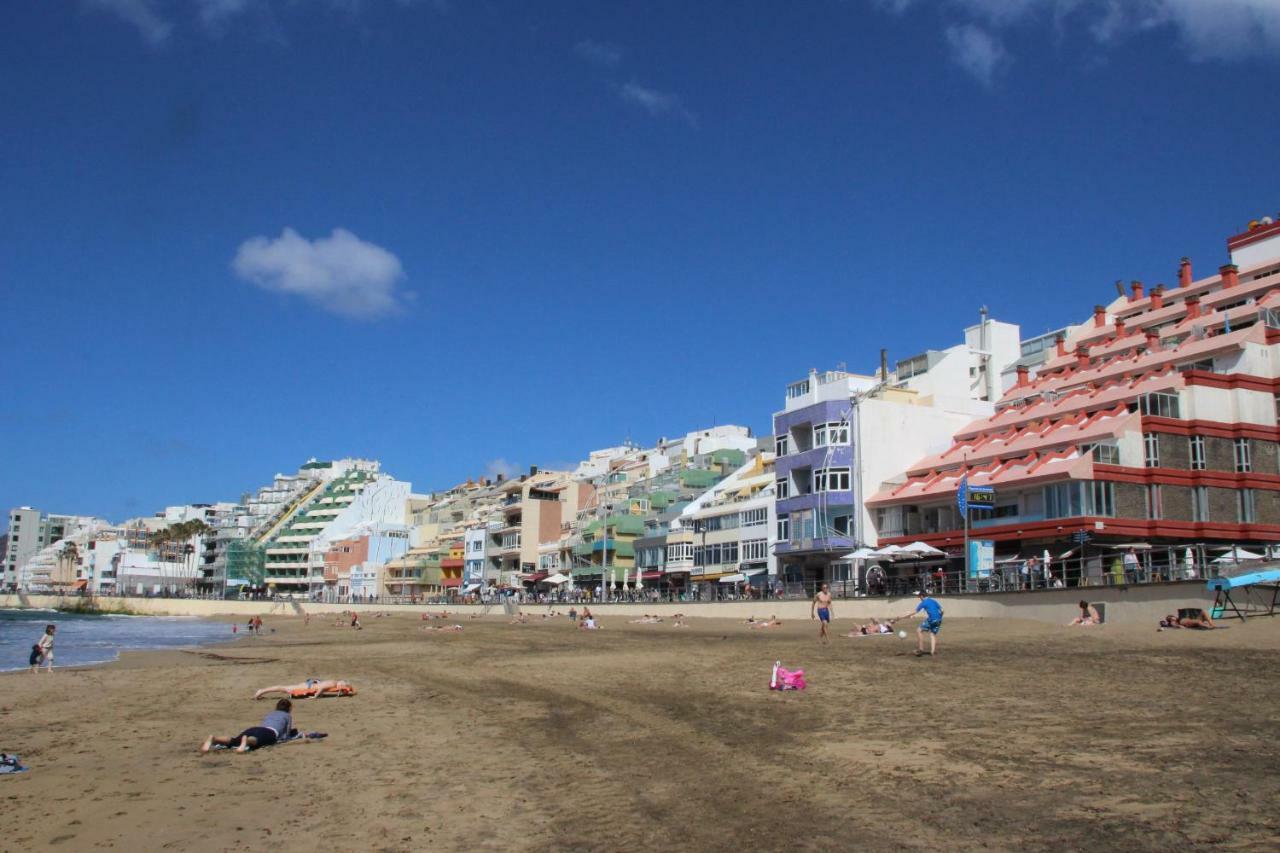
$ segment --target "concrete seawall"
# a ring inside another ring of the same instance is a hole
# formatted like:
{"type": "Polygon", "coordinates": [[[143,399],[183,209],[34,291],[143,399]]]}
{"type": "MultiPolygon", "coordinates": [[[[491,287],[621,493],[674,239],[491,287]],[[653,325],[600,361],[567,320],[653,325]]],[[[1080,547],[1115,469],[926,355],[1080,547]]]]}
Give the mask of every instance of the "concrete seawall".
{"type": "MultiPolygon", "coordinates": [[[[1213,599],[1202,580],[1133,586],[1079,588],[937,597],[949,618],[1014,618],[1066,624],[1078,612],[1077,602],[1083,599],[1104,606],[1107,623],[1155,625],[1164,615],[1181,607],[1200,606],[1208,608],[1213,599]]],[[[237,601],[115,597],[90,599],[74,596],[0,594],[0,608],[74,608],[91,603],[100,611],[172,616],[233,617],[335,614],[344,610],[417,613],[447,611],[474,613],[481,605],[425,605],[333,604],[296,601],[237,601]]],[[[809,619],[810,606],[806,600],[716,603],[654,603],[590,605],[596,616],[634,617],[646,612],[668,615],[679,612],[693,618],[717,617],[739,619],[776,615],[781,620],[809,619]]],[[[914,608],[914,597],[875,598],[836,600],[834,607],[836,621],[900,616],[914,608]]],[[[524,604],[524,611],[534,614],[547,610],[547,605],[524,604]]],[[[566,610],[568,605],[555,604],[557,610],[566,610]]],[[[496,605],[489,612],[503,612],[496,605]]]]}

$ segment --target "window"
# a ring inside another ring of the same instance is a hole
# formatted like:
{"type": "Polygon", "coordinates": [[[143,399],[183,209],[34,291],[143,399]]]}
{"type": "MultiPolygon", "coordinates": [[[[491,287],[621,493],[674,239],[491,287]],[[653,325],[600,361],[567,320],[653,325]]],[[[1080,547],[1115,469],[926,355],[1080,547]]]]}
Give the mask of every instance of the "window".
{"type": "Polygon", "coordinates": [[[1235,469],[1236,473],[1249,473],[1251,470],[1251,454],[1250,450],[1249,439],[1245,438],[1238,438],[1234,440],[1234,455],[1235,469]]]}
{"type": "Polygon", "coordinates": [[[1194,522],[1207,522],[1209,518],[1208,495],[1206,487],[1193,487],[1191,491],[1192,505],[1192,517],[1194,522]]]}
{"type": "Polygon", "coordinates": [[[1204,436],[1198,435],[1193,435],[1189,437],[1190,467],[1193,470],[1205,470],[1206,466],[1205,444],[1205,440],[1204,436]]]}
{"type": "Polygon", "coordinates": [[[1161,485],[1156,484],[1148,485],[1145,493],[1146,517],[1151,520],[1158,520],[1163,518],[1161,485]]]}
{"type": "Polygon", "coordinates": [[[836,422],[817,424],[813,428],[813,447],[821,447],[831,445],[847,445],[849,440],[848,423],[836,422]]]}
{"type": "Polygon", "coordinates": [[[693,545],[690,543],[673,543],[668,546],[668,561],[679,561],[691,559],[693,554],[693,545]]]}
{"type": "Polygon", "coordinates": [[[816,469],[813,474],[814,492],[833,491],[848,491],[850,487],[850,468],[833,468],[831,469],[816,469]]]}
{"type": "Polygon", "coordinates": [[[783,477],[776,480],[775,498],[779,500],[789,498],[790,494],[790,483],[789,478],[783,477]]]}
{"type": "Polygon", "coordinates": [[[1240,523],[1254,523],[1256,519],[1255,514],[1255,494],[1253,489],[1242,489],[1237,492],[1237,518],[1240,523]]]}
{"type": "Polygon", "coordinates": [[[1118,446],[1111,444],[1097,444],[1091,448],[1090,452],[1094,461],[1103,464],[1107,464],[1118,465],[1120,461],[1118,446]]]}
{"type": "Polygon", "coordinates": [[[1175,393],[1165,392],[1153,392],[1141,396],[1138,400],[1138,409],[1142,414],[1146,415],[1170,418],[1180,418],[1179,396],[1175,393]]]}
{"type": "Polygon", "coordinates": [[[757,539],[755,540],[748,540],[741,543],[741,558],[743,562],[765,561],[768,557],[768,543],[766,539],[757,539]]]}
{"type": "Polygon", "coordinates": [[[810,390],[810,385],[808,379],[788,385],[787,394],[788,399],[794,399],[808,394],[810,390]]]}
{"type": "Polygon", "coordinates": [[[740,526],[745,527],[758,525],[767,523],[767,517],[768,513],[767,508],[762,507],[757,509],[743,511],[740,515],[740,526]]]}
{"type": "Polygon", "coordinates": [[[1145,463],[1146,467],[1160,467],[1159,446],[1158,435],[1154,433],[1146,433],[1142,436],[1144,441],[1145,463]]]}
{"type": "Polygon", "coordinates": [[[777,537],[778,541],[788,541],[790,538],[790,520],[788,516],[780,516],[777,520],[777,537]]]}
{"type": "Polygon", "coordinates": [[[775,452],[778,457],[782,457],[788,455],[789,451],[789,434],[784,433],[775,437],[775,452]]]}
{"type": "Polygon", "coordinates": [[[1115,515],[1114,490],[1113,483],[1106,481],[1078,481],[1045,486],[1043,494],[1046,518],[1062,518],[1078,516],[1100,516],[1109,517],[1115,515]]]}

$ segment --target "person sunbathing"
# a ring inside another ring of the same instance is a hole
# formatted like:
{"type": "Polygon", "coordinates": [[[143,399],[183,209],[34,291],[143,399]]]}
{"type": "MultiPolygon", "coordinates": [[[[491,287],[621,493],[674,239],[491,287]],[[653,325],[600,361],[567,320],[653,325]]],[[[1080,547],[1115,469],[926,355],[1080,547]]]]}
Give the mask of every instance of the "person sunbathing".
{"type": "Polygon", "coordinates": [[[455,633],[463,631],[463,626],[459,624],[455,624],[450,626],[422,626],[419,630],[430,632],[442,632],[455,633]]]}
{"type": "Polygon", "coordinates": [[[1068,624],[1071,626],[1087,626],[1098,625],[1102,623],[1101,617],[1095,607],[1086,601],[1081,600],[1078,604],[1081,612],[1068,624]]]}
{"type": "Polygon", "coordinates": [[[663,621],[660,616],[644,614],[642,618],[629,620],[629,624],[656,624],[663,621]]]}
{"type": "Polygon", "coordinates": [[[767,629],[776,627],[780,627],[782,623],[777,618],[775,614],[768,620],[762,620],[756,621],[750,624],[750,628],[755,629],[767,629]]]}
{"type": "Polygon", "coordinates": [[[322,696],[351,696],[356,692],[353,686],[347,680],[326,680],[308,679],[301,683],[289,685],[279,685],[263,688],[255,692],[254,699],[260,699],[271,693],[281,693],[290,698],[318,698],[322,696]]]}
{"type": "Polygon", "coordinates": [[[880,621],[873,618],[868,623],[856,627],[847,632],[846,636],[852,638],[867,636],[888,635],[893,633],[892,621],[880,621]]]}
{"type": "Polygon", "coordinates": [[[1160,628],[1182,628],[1208,630],[1217,628],[1208,613],[1201,609],[1183,611],[1186,615],[1167,614],[1160,622],[1160,628]]]}
{"type": "Polygon", "coordinates": [[[596,621],[594,617],[588,617],[590,618],[585,618],[579,622],[578,629],[589,630],[598,630],[602,628],[596,621]]]}
{"type": "Polygon", "coordinates": [[[527,620],[525,614],[521,613],[515,616],[508,624],[526,624],[527,620]]]}

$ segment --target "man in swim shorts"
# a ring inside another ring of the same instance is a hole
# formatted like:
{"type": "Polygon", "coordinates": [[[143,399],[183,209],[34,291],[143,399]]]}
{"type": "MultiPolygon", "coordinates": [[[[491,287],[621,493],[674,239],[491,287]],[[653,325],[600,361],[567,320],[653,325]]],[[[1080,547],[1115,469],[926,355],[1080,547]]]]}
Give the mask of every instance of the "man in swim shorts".
{"type": "Polygon", "coordinates": [[[830,594],[828,584],[823,584],[811,604],[811,618],[817,618],[820,622],[820,632],[819,637],[821,642],[829,642],[828,629],[832,614],[832,598],[830,594]]]}
{"type": "Polygon", "coordinates": [[[919,603],[913,612],[902,617],[906,619],[913,618],[916,613],[925,613],[924,619],[917,630],[917,648],[914,654],[918,657],[925,655],[923,648],[924,638],[927,633],[930,638],[930,656],[936,655],[937,635],[941,627],[943,615],[943,609],[937,601],[925,594],[923,590],[917,590],[916,595],[919,599],[919,603]]]}

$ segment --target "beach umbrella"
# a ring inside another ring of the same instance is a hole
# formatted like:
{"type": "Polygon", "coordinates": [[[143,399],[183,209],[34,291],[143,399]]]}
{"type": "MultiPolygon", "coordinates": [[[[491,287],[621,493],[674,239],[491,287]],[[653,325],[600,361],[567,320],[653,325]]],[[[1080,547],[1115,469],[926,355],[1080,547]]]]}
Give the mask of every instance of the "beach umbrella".
{"type": "Polygon", "coordinates": [[[937,548],[922,542],[917,541],[905,546],[901,547],[900,552],[905,555],[908,554],[919,556],[940,556],[945,553],[937,548]]]}
{"type": "Polygon", "coordinates": [[[1264,559],[1263,555],[1233,546],[1231,550],[1211,562],[1216,564],[1221,564],[1264,559]]]}
{"type": "Polygon", "coordinates": [[[635,589],[638,593],[642,588],[642,574],[641,569],[639,565],[636,566],[635,585],[635,589]]]}
{"type": "Polygon", "coordinates": [[[842,556],[841,559],[846,560],[863,560],[875,556],[875,551],[865,546],[842,556]]]}
{"type": "Polygon", "coordinates": [[[903,550],[902,546],[892,545],[886,545],[872,552],[871,556],[882,558],[895,559],[902,554],[903,550]]]}

